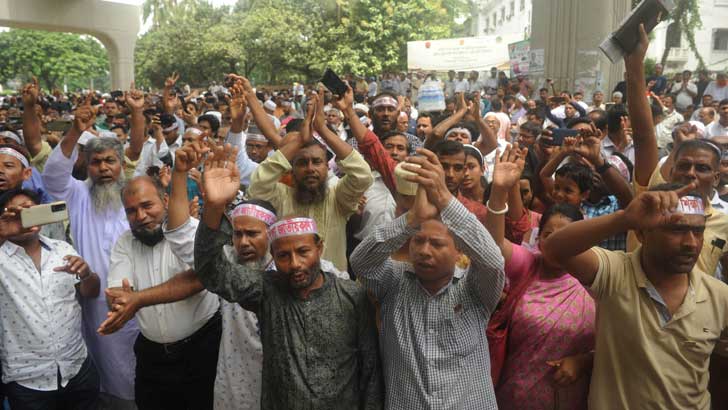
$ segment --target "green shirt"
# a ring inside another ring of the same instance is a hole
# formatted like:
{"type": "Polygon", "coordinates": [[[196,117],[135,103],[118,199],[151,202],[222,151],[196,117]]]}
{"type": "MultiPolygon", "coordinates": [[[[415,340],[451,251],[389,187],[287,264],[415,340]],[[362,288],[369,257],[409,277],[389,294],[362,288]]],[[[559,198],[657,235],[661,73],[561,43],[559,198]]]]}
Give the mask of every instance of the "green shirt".
{"type": "Polygon", "coordinates": [[[382,409],[384,394],[373,308],[363,287],[355,282],[338,278],[324,271],[324,285],[314,291],[304,300],[299,299],[277,280],[280,272],[257,270],[229,261],[223,252],[223,246],[231,243],[231,225],[224,217],[219,231],[209,229],[204,223],[200,223],[195,239],[195,262],[197,276],[208,290],[258,315],[263,351],[263,363],[261,408],[286,410],[307,409],[382,409]]]}

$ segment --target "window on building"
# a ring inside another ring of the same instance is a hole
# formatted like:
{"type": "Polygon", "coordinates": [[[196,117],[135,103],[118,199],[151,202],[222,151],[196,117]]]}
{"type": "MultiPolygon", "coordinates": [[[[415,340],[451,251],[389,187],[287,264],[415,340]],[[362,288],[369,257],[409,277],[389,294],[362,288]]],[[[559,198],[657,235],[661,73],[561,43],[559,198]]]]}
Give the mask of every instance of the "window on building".
{"type": "Polygon", "coordinates": [[[515,1],[511,1],[510,3],[509,12],[509,18],[513,17],[515,13],[515,1]]]}
{"type": "Polygon", "coordinates": [[[525,0],[520,0],[520,3],[519,10],[522,11],[525,9],[525,0]]]}
{"type": "Polygon", "coordinates": [[[716,29],[713,33],[713,50],[722,51],[728,51],[728,29],[716,29]]]}
{"type": "Polygon", "coordinates": [[[679,24],[675,23],[671,23],[667,28],[666,35],[666,40],[665,44],[666,48],[681,48],[681,30],[679,24]]]}

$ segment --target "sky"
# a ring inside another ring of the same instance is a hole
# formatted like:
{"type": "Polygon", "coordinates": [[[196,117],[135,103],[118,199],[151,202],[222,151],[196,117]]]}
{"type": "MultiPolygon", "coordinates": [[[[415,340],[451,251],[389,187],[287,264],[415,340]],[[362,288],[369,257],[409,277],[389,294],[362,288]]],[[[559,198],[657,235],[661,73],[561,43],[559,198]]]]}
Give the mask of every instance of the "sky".
{"type": "MultiPolygon", "coordinates": [[[[215,7],[227,5],[234,5],[238,0],[206,0],[210,3],[215,7]]],[[[101,0],[116,3],[140,5],[145,1],[143,0],[101,0]]],[[[140,27],[139,35],[143,34],[151,28],[151,19],[150,19],[140,27]]]]}

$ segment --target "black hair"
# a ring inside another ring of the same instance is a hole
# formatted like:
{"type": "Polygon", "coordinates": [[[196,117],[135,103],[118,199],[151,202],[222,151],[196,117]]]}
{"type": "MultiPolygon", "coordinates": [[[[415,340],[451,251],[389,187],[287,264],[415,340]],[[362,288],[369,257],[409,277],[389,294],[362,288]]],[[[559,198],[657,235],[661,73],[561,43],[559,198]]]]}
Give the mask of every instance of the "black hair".
{"type": "Polygon", "coordinates": [[[498,99],[493,99],[495,100],[491,101],[491,111],[496,112],[500,112],[502,109],[502,102],[498,99]]]}
{"type": "Polygon", "coordinates": [[[410,152],[410,144],[409,140],[405,134],[401,132],[395,131],[390,131],[385,133],[379,138],[381,143],[384,144],[385,141],[390,138],[396,136],[400,136],[404,138],[407,143],[406,142],[407,147],[407,151],[410,152]]]}
{"type": "Polygon", "coordinates": [[[439,157],[442,156],[447,156],[456,155],[464,151],[463,144],[457,141],[451,140],[439,140],[434,146],[432,151],[439,157]]]}
{"type": "MultiPolygon", "coordinates": [[[[679,183],[669,182],[670,183],[665,183],[657,185],[648,189],[648,191],[653,192],[674,191],[683,188],[685,185],[679,183]]],[[[699,192],[694,190],[687,193],[685,196],[691,196],[700,198],[705,199],[699,192]]]]}
{"type": "Polygon", "coordinates": [[[534,135],[535,138],[537,138],[541,135],[542,129],[540,126],[531,122],[525,122],[520,126],[520,130],[525,131],[529,133],[534,135]]]}
{"type": "Polygon", "coordinates": [[[41,203],[40,197],[38,193],[29,189],[18,188],[12,189],[6,191],[0,195],[0,214],[2,214],[10,201],[17,196],[22,195],[29,197],[33,203],[37,205],[41,203]]]}
{"type": "Polygon", "coordinates": [[[560,215],[565,217],[569,219],[573,222],[580,221],[584,219],[581,210],[577,207],[573,205],[565,203],[560,204],[555,204],[548,208],[543,214],[539,223],[539,234],[543,231],[546,224],[552,217],[560,215]]]}
{"type": "Polygon", "coordinates": [[[621,122],[622,117],[628,116],[628,112],[623,104],[618,104],[612,106],[607,112],[607,125],[609,132],[615,133],[621,131],[622,127],[621,122]]]}
{"type": "Polygon", "coordinates": [[[543,92],[543,91],[547,92],[549,91],[548,88],[547,88],[543,87],[545,88],[541,88],[540,87],[539,92],[543,92]]]}
{"type": "Polygon", "coordinates": [[[247,204],[256,205],[262,207],[271,212],[277,216],[277,211],[275,207],[269,202],[265,200],[261,199],[253,198],[254,199],[249,199],[241,201],[238,205],[247,204]]]}
{"type": "Polygon", "coordinates": [[[725,105],[728,105],[728,98],[724,98],[726,99],[722,99],[719,103],[719,107],[721,107],[725,105]]]}
{"type": "Polygon", "coordinates": [[[577,117],[575,118],[569,119],[566,123],[566,127],[570,129],[579,124],[584,124],[591,125],[592,123],[591,119],[587,117],[577,117]]]}
{"type": "Polygon", "coordinates": [[[476,148],[472,146],[463,146],[463,149],[467,158],[469,156],[473,157],[478,161],[481,168],[482,169],[484,169],[484,159],[481,152],[476,148]]]}
{"type": "Polygon", "coordinates": [[[122,125],[112,125],[109,130],[112,131],[115,129],[121,129],[125,135],[127,132],[127,128],[122,125]]]}
{"type": "Polygon", "coordinates": [[[722,150],[715,144],[703,139],[685,140],[678,146],[675,155],[675,162],[679,158],[684,151],[703,150],[711,152],[714,158],[713,163],[714,167],[714,171],[718,171],[720,166],[722,150]]]}
{"type": "Polygon", "coordinates": [[[593,172],[589,167],[580,163],[567,163],[558,169],[555,174],[557,176],[567,178],[573,180],[577,185],[582,193],[592,189],[592,184],[593,172]]]}
{"type": "Polygon", "coordinates": [[[206,121],[209,123],[212,130],[213,134],[217,134],[218,131],[220,127],[220,122],[217,117],[211,114],[206,114],[199,116],[197,120],[199,124],[202,121],[206,121]]]}
{"type": "Polygon", "coordinates": [[[300,118],[294,118],[285,125],[285,129],[286,133],[295,132],[300,132],[301,129],[303,124],[304,120],[300,118]]]}
{"type": "Polygon", "coordinates": [[[650,104],[652,119],[653,117],[653,121],[659,116],[664,116],[664,113],[662,107],[656,104],[650,104]]]}
{"type": "Polygon", "coordinates": [[[422,112],[418,114],[418,119],[421,118],[430,118],[432,122],[433,119],[433,115],[431,113],[427,112],[422,112]]]}
{"type": "Polygon", "coordinates": [[[600,109],[596,109],[591,111],[588,115],[591,119],[596,128],[603,132],[607,132],[608,121],[607,116],[607,112],[600,109]]]}
{"type": "Polygon", "coordinates": [[[545,114],[543,110],[538,108],[533,108],[535,109],[529,109],[526,113],[527,116],[535,116],[541,120],[542,121],[546,120],[545,119],[545,114]]]}
{"type": "Polygon", "coordinates": [[[670,97],[672,99],[673,103],[676,101],[676,95],[671,93],[667,93],[662,96],[663,97],[670,97]]]}

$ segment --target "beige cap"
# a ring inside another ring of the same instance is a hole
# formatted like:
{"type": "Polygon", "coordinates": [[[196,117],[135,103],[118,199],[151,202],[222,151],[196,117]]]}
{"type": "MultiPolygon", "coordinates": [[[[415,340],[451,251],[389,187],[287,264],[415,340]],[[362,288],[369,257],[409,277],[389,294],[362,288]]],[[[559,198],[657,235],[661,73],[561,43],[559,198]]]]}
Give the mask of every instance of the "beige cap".
{"type": "MultiPolygon", "coordinates": [[[[403,162],[398,164],[395,168],[394,172],[396,183],[397,190],[400,194],[414,196],[416,193],[418,188],[418,184],[410,181],[405,178],[408,176],[412,176],[416,175],[416,174],[403,168],[402,165],[406,163],[403,162]]],[[[416,167],[420,167],[420,164],[414,164],[410,163],[409,165],[416,167]]]]}

